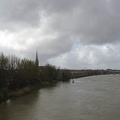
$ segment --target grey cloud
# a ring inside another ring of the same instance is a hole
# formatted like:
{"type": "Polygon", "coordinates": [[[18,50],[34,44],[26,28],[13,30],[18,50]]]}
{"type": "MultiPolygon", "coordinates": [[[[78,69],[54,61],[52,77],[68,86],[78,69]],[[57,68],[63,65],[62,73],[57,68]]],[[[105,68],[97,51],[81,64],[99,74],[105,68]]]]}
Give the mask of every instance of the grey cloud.
{"type": "Polygon", "coordinates": [[[70,51],[71,48],[73,44],[73,41],[68,39],[70,37],[66,36],[58,36],[57,38],[49,40],[51,39],[48,40],[46,39],[44,40],[46,41],[40,44],[35,44],[35,46],[33,47],[37,48],[38,52],[39,52],[39,56],[41,61],[41,63],[45,63],[44,62],[45,59],[49,59],[53,57],[58,56],[63,53],[70,51]],[[42,57],[42,61],[41,59],[42,57]],[[65,40],[62,40],[63,39],[65,40]]]}
{"type": "Polygon", "coordinates": [[[8,29],[9,27],[11,28],[16,26],[17,27],[21,27],[18,25],[22,25],[23,27],[29,25],[33,27],[33,26],[37,27],[39,25],[40,21],[40,16],[41,12],[45,12],[44,11],[50,14],[54,13],[55,12],[63,11],[64,12],[68,9],[74,8],[73,7],[74,4],[74,7],[79,0],[71,1],[73,0],[60,0],[62,1],[54,0],[22,0],[1,0],[0,3],[0,24],[1,22],[0,27],[3,29],[8,29]]]}
{"type": "Polygon", "coordinates": [[[0,1],[0,24],[1,22],[0,27],[3,29],[13,28],[16,27],[20,27],[21,24],[23,27],[29,25],[34,26],[38,25],[40,17],[39,14],[40,8],[40,4],[39,0],[33,0],[35,1],[31,0],[4,0],[0,1]]]}
{"type": "Polygon", "coordinates": [[[119,23],[120,25],[120,15],[119,13],[120,9],[118,5],[119,5],[119,1],[117,0],[112,1],[104,0],[97,1],[95,0],[88,0],[90,1],[84,0],[59,0],[61,1],[55,0],[43,0],[45,1],[37,0],[24,0],[26,1],[20,0],[11,0],[13,1],[5,0],[7,1],[2,0],[0,6],[0,16],[1,20],[0,24],[1,28],[7,29],[9,25],[12,28],[19,28],[27,26],[35,27],[39,27],[40,23],[41,25],[41,15],[43,12],[46,13],[46,18],[47,20],[49,16],[50,18],[51,26],[49,27],[55,31],[59,32],[59,34],[68,34],[73,37],[79,41],[84,44],[99,44],[110,43],[115,41],[119,41],[120,33],[119,35],[120,28],[119,23]]]}
{"type": "Polygon", "coordinates": [[[120,44],[116,45],[109,44],[100,46],[91,45],[87,46],[83,47],[84,46],[79,46],[79,47],[71,51],[61,55],[61,56],[56,57],[51,59],[49,59],[49,63],[51,63],[55,65],[58,65],[63,68],[76,69],[109,69],[107,68],[114,69],[120,69],[120,55],[119,50],[120,50],[119,46],[120,44]]]}
{"type": "MultiPolygon", "coordinates": [[[[55,10],[56,7],[54,3],[52,7],[54,10],[54,11],[52,10],[53,13],[51,15],[51,28],[61,33],[62,34],[68,34],[73,37],[74,37],[74,40],[76,40],[83,44],[95,44],[114,43],[120,41],[119,39],[120,37],[120,33],[119,35],[120,29],[120,25],[119,27],[120,21],[120,16],[119,12],[120,10],[118,5],[116,4],[120,4],[116,1],[100,0],[101,1],[91,0],[89,1],[81,0],[80,3],[76,2],[76,7],[73,5],[71,8],[72,11],[67,11],[68,10],[66,6],[66,10],[64,13],[59,13],[59,10],[55,10]]],[[[65,9],[63,6],[63,10],[65,9]]]]}
{"type": "Polygon", "coordinates": [[[54,12],[59,13],[64,13],[68,12],[66,13],[73,11],[76,7],[80,7],[78,6],[80,5],[82,0],[44,0],[43,5],[45,6],[45,10],[47,10],[47,12],[52,13],[56,13],[54,12]]]}
{"type": "MultiPolygon", "coordinates": [[[[120,54],[114,50],[119,49],[116,45],[117,43],[119,46],[120,38],[120,7],[119,8],[120,1],[116,0],[58,0],[0,0],[0,31],[4,30],[9,32],[13,34],[13,39],[14,44],[23,47],[17,51],[14,47],[8,49],[10,50],[5,50],[5,48],[1,48],[0,50],[3,51],[11,52],[23,57],[27,57],[34,60],[34,53],[36,49],[38,50],[41,63],[43,64],[49,59],[55,57],[54,62],[59,59],[64,60],[64,66],[71,67],[71,68],[75,66],[78,67],[78,64],[83,65],[80,67],[84,67],[88,66],[91,67],[91,65],[97,66],[97,64],[101,64],[101,68],[106,66],[105,64],[117,62],[118,64],[119,57],[114,60],[113,61],[112,57],[116,57],[115,54],[120,54]],[[82,49],[79,49],[77,52],[71,49],[74,43],[76,43],[82,46],[82,49]],[[104,46],[102,45],[106,45],[105,49],[98,48],[104,46]],[[72,62],[74,57],[75,61],[74,63],[72,62]],[[71,62],[67,62],[67,61],[71,59],[71,62]],[[88,47],[93,45],[95,47],[88,47]],[[108,44],[114,44],[112,46],[108,44]],[[82,56],[79,54],[85,54],[82,56]],[[60,58],[59,56],[63,54],[60,58]],[[100,59],[104,57],[105,55],[104,59],[100,59]],[[109,63],[107,62],[109,58],[109,63]],[[73,56],[73,58],[70,57],[73,56]]],[[[58,62],[55,63],[58,64],[58,62]]]]}

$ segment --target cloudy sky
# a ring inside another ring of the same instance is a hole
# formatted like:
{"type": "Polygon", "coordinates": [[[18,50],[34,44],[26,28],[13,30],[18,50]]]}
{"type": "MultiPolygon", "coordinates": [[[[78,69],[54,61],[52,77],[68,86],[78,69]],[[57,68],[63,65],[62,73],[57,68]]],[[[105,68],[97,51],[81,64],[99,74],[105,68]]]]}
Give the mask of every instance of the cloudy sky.
{"type": "Polygon", "coordinates": [[[77,69],[89,69],[87,68],[96,69],[105,69],[109,68],[116,69],[120,69],[120,6],[120,0],[0,0],[0,52],[2,52],[6,55],[15,55],[22,58],[26,58],[34,60],[35,56],[36,49],[37,49],[39,56],[40,65],[45,65],[43,64],[49,63],[58,66],[62,68],[77,69]]]}

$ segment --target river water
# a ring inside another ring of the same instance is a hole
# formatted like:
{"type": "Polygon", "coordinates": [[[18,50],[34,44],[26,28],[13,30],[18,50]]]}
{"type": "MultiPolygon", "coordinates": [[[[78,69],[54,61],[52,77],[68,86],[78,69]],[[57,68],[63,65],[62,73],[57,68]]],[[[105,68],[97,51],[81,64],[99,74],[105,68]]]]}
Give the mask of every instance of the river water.
{"type": "Polygon", "coordinates": [[[27,95],[9,100],[7,101],[5,105],[0,105],[0,120],[120,120],[120,75],[102,75],[100,76],[96,76],[86,77],[77,79],[76,78],[74,83],[70,82],[63,83],[59,83],[56,85],[48,86],[48,87],[37,90],[27,95]]]}

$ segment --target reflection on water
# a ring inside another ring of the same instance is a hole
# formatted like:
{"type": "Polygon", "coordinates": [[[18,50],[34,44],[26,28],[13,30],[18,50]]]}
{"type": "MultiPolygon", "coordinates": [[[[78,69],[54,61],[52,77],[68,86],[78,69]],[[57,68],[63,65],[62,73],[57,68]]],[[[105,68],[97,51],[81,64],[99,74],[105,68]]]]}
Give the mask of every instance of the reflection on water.
{"type": "Polygon", "coordinates": [[[118,75],[108,75],[104,76],[95,76],[80,78],[78,79],[74,79],[74,83],[70,82],[55,84],[54,85],[45,87],[35,91],[30,94],[18,98],[14,98],[6,102],[6,104],[0,106],[0,120],[119,120],[120,118],[120,76],[118,75]]]}

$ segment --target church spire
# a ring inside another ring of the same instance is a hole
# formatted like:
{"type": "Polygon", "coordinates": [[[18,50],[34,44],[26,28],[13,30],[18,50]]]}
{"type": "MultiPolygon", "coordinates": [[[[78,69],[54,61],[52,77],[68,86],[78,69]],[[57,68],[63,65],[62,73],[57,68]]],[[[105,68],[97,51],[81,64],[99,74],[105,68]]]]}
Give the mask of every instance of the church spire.
{"type": "Polygon", "coordinates": [[[37,49],[36,52],[36,58],[35,62],[37,67],[39,66],[38,54],[37,49]]]}

